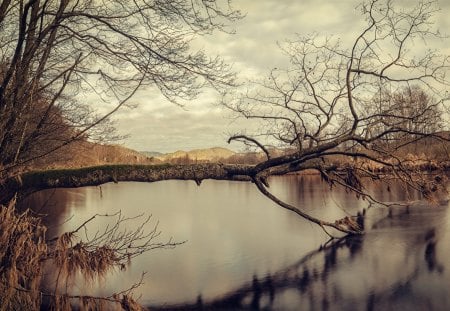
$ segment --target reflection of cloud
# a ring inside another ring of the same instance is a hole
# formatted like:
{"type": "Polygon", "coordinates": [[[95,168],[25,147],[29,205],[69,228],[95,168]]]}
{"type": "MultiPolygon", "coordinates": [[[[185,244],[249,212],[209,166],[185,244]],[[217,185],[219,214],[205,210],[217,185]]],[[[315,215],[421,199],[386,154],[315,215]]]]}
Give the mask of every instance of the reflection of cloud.
{"type": "MultiPolygon", "coordinates": [[[[345,46],[355,38],[364,25],[359,9],[355,8],[362,2],[358,0],[339,1],[327,0],[305,0],[301,1],[291,0],[282,1],[270,0],[253,1],[249,0],[234,1],[234,7],[246,13],[246,17],[234,25],[237,34],[216,33],[204,38],[199,38],[194,41],[194,48],[204,49],[212,55],[219,54],[227,61],[234,64],[234,69],[238,72],[241,79],[259,77],[267,73],[270,68],[286,66],[286,60],[279,49],[277,43],[289,38],[294,39],[296,34],[302,36],[315,32],[328,35],[336,35],[345,46]]],[[[227,131],[235,132],[238,128],[238,123],[231,124],[214,106],[218,95],[210,90],[185,106],[186,111],[169,103],[155,90],[150,89],[141,91],[134,97],[133,102],[139,104],[139,108],[131,112],[126,110],[116,116],[119,120],[119,130],[123,133],[130,133],[131,137],[125,141],[126,145],[139,150],[148,149],[166,151],[225,145],[227,131]]],[[[438,28],[445,34],[450,34],[450,22],[448,18],[450,7],[450,1],[440,0],[439,4],[442,9],[435,17],[438,28]]],[[[433,42],[443,53],[450,53],[448,40],[440,41],[433,42]]],[[[404,0],[398,3],[410,6],[412,2],[404,0]]],[[[421,47],[415,45],[416,50],[421,47]]]]}

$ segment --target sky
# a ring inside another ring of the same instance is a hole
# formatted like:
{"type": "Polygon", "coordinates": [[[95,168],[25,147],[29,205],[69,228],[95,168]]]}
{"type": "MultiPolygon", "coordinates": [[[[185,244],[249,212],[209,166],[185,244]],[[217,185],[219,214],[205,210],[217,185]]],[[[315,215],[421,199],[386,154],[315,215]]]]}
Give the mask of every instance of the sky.
{"type": "MultiPolygon", "coordinates": [[[[210,36],[197,39],[195,45],[206,50],[210,55],[218,54],[228,62],[233,64],[234,69],[242,81],[266,75],[273,68],[284,68],[287,63],[277,44],[287,39],[294,39],[296,35],[306,35],[314,33],[337,36],[344,42],[351,43],[365,24],[360,12],[356,8],[361,1],[355,0],[280,0],[234,0],[232,6],[245,14],[244,18],[232,25],[236,34],[229,34],[217,32],[210,36]]],[[[146,89],[138,92],[132,100],[136,108],[120,110],[115,116],[116,124],[119,134],[129,136],[120,142],[123,146],[140,151],[157,151],[165,153],[180,150],[188,150],[215,147],[224,147],[239,151],[243,147],[235,143],[228,145],[227,140],[230,135],[241,132],[254,125],[234,116],[218,104],[219,96],[213,90],[206,90],[198,98],[181,107],[168,102],[156,90],[146,89]]],[[[438,0],[441,11],[435,16],[436,24],[442,33],[450,35],[450,0],[438,0]]],[[[450,39],[435,43],[437,47],[450,56],[450,39]]],[[[418,2],[417,0],[400,0],[401,5],[410,6],[418,2]]]]}

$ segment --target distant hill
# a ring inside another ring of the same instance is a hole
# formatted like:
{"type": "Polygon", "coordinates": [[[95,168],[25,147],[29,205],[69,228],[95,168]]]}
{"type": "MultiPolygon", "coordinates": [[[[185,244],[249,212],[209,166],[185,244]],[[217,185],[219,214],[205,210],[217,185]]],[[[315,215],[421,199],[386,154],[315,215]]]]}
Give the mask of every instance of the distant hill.
{"type": "Polygon", "coordinates": [[[160,163],[160,161],[136,151],[119,145],[107,145],[84,141],[78,141],[62,148],[56,152],[43,159],[37,159],[29,165],[34,169],[70,168],[110,164],[153,164],[160,163]]]}
{"type": "Polygon", "coordinates": [[[221,160],[229,158],[236,153],[226,148],[218,147],[213,148],[203,149],[197,149],[189,151],[182,151],[180,150],[173,153],[170,153],[154,157],[158,160],[165,162],[193,162],[197,161],[204,162],[212,162],[221,160]]]}
{"type": "MultiPolygon", "coordinates": [[[[34,160],[29,164],[28,169],[76,168],[79,167],[112,164],[157,164],[162,163],[183,164],[211,162],[216,162],[242,164],[255,164],[265,160],[266,158],[265,154],[259,151],[255,152],[245,152],[237,153],[226,148],[218,147],[185,151],[180,150],[172,153],[163,154],[159,152],[149,151],[143,151],[139,152],[119,145],[107,145],[83,141],[79,141],[64,147],[52,154],[44,158],[34,160]]],[[[444,131],[436,134],[440,139],[432,136],[423,138],[418,140],[411,139],[409,145],[406,140],[399,142],[402,146],[397,149],[398,156],[406,156],[410,159],[415,159],[415,161],[433,159],[439,161],[449,161],[450,143],[450,132],[444,131]]],[[[269,151],[273,158],[293,151],[272,148],[269,151]]]]}
{"type": "Polygon", "coordinates": [[[218,147],[185,151],[180,150],[172,153],[164,154],[159,152],[147,151],[143,151],[139,152],[122,146],[101,144],[84,141],[79,141],[62,148],[53,154],[45,158],[36,160],[29,164],[29,169],[77,168],[80,167],[110,164],[157,164],[162,163],[183,164],[213,162],[252,164],[259,162],[264,157],[263,154],[254,152],[246,153],[237,153],[226,148],[218,147]]]}
{"type": "Polygon", "coordinates": [[[140,151],[138,152],[148,157],[159,157],[164,155],[163,153],[154,151],[140,151]]]}

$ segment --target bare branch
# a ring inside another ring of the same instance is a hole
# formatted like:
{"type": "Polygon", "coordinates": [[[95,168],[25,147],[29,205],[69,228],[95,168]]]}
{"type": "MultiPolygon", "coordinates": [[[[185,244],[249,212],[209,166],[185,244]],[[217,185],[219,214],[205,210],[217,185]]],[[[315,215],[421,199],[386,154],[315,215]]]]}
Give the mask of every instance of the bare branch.
{"type": "Polygon", "coordinates": [[[268,150],[259,142],[255,139],[244,135],[234,135],[236,136],[232,136],[228,139],[228,143],[229,143],[234,140],[238,141],[241,140],[248,141],[253,143],[261,149],[265,154],[267,158],[267,160],[270,160],[270,154],[268,150]]]}
{"type": "MultiPolygon", "coordinates": [[[[378,179],[391,175],[429,199],[435,194],[446,189],[431,178],[426,179],[416,172],[425,168],[438,174],[448,167],[448,133],[450,129],[445,119],[445,113],[449,111],[446,90],[449,85],[448,74],[450,67],[449,55],[441,55],[430,46],[426,49],[417,48],[419,43],[426,45],[428,40],[442,37],[434,26],[433,16],[438,10],[436,1],[422,1],[409,7],[398,6],[392,1],[369,0],[360,5],[359,9],[367,24],[347,48],[342,47],[341,42],[333,37],[316,34],[299,37],[280,46],[290,62],[288,68],[271,70],[265,79],[256,80],[245,92],[232,98],[224,100],[225,106],[246,119],[258,120],[261,125],[257,133],[246,133],[241,140],[249,142],[248,137],[258,137],[258,147],[262,150],[268,146],[278,146],[281,155],[268,158],[256,164],[249,176],[261,174],[284,174],[311,169],[320,172],[326,182],[343,186],[360,198],[383,204],[370,195],[365,188],[363,177],[378,179]]],[[[292,211],[320,226],[328,226],[270,195],[261,180],[254,180],[259,190],[279,205],[292,211]]]]}

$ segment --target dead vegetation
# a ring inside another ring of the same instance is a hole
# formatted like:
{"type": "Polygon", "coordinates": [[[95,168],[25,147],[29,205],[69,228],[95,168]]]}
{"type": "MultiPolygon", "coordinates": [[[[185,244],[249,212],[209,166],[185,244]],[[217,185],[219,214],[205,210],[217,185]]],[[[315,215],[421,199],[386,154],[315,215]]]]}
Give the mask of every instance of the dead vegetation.
{"type": "Polygon", "coordinates": [[[17,310],[26,305],[35,310],[39,309],[40,303],[40,294],[39,290],[42,266],[42,261],[45,257],[47,253],[47,245],[45,239],[46,228],[41,223],[40,219],[32,216],[29,212],[20,214],[16,214],[14,206],[16,202],[12,201],[6,206],[1,206],[0,211],[0,293],[0,310],[17,310]]]}
{"type": "Polygon", "coordinates": [[[142,310],[141,306],[132,298],[132,290],[143,282],[143,278],[129,288],[106,297],[95,297],[87,295],[71,295],[67,284],[78,275],[82,275],[85,280],[96,280],[114,269],[124,270],[129,266],[131,259],[140,254],[156,248],[172,248],[179,244],[170,240],[164,243],[157,240],[161,233],[157,228],[157,223],[148,233],[146,229],[150,225],[151,216],[142,221],[142,215],[130,218],[125,218],[119,213],[112,215],[96,215],[87,220],[73,231],[64,233],[57,237],[50,239],[46,236],[46,228],[41,222],[41,218],[29,211],[18,213],[15,209],[15,199],[6,206],[0,206],[0,310],[21,310],[25,305],[31,310],[37,310],[46,305],[50,310],[71,310],[75,305],[82,310],[92,310],[107,309],[114,304],[125,310],[142,310]],[[43,291],[41,287],[41,280],[45,264],[51,265],[57,276],[54,291],[50,292],[43,291]],[[88,231],[89,223],[98,217],[114,217],[113,224],[102,231],[97,231],[91,236],[88,231]],[[123,229],[129,221],[141,220],[139,225],[132,230],[123,229]]]}
{"type": "Polygon", "coordinates": [[[77,168],[89,166],[120,164],[156,164],[161,162],[152,157],[148,157],[136,151],[119,145],[103,144],[91,142],[85,140],[81,140],[68,145],[56,151],[47,157],[37,159],[30,162],[24,169],[27,170],[38,170],[68,168],[77,168]]]}

